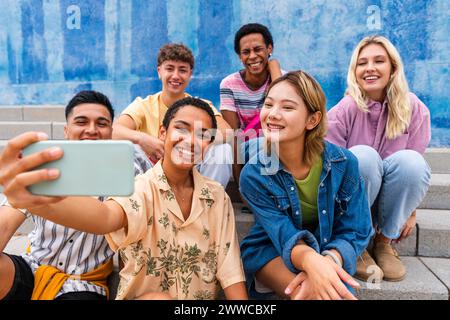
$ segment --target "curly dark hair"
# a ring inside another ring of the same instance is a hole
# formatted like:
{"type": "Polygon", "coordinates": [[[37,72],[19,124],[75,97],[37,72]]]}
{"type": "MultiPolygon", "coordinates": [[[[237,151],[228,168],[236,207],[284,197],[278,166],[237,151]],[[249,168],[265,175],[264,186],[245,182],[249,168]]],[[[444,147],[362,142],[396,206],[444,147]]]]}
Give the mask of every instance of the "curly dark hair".
{"type": "Polygon", "coordinates": [[[273,48],[273,39],[271,34],[268,28],[265,26],[261,24],[257,23],[250,23],[242,26],[235,34],[234,47],[235,52],[239,55],[240,53],[240,42],[241,38],[247,35],[255,33],[258,33],[262,35],[264,39],[266,46],[272,45],[273,48]]]}
{"type": "Polygon", "coordinates": [[[175,43],[171,43],[163,46],[159,49],[157,61],[159,67],[163,62],[170,60],[175,61],[179,61],[188,63],[193,70],[194,68],[194,57],[192,51],[186,46],[180,43],[179,44],[175,43]]]}

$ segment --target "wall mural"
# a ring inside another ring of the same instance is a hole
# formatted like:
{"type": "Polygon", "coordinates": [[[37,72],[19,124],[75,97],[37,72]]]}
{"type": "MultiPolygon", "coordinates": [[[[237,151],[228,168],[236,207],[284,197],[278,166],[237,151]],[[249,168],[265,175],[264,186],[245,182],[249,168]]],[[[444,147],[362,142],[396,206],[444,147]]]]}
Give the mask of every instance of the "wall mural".
{"type": "Polygon", "coordinates": [[[76,91],[88,89],[100,90],[110,97],[117,111],[121,111],[138,95],[145,96],[161,89],[156,72],[156,57],[158,48],[166,42],[183,42],[193,50],[196,60],[196,70],[187,92],[213,101],[217,107],[219,103],[219,84],[222,78],[240,68],[240,63],[233,49],[234,32],[244,23],[259,22],[268,26],[273,33],[275,44],[274,54],[280,61],[284,70],[303,69],[317,78],[325,90],[329,109],[342,97],[346,85],[345,80],[351,52],[360,39],[369,34],[380,34],[389,38],[401,52],[410,88],[429,106],[432,117],[432,146],[450,146],[450,95],[448,91],[450,58],[450,8],[448,0],[406,0],[402,1],[374,0],[349,1],[246,0],[91,0],[0,0],[0,89],[1,105],[40,104],[65,104],[76,91]]]}

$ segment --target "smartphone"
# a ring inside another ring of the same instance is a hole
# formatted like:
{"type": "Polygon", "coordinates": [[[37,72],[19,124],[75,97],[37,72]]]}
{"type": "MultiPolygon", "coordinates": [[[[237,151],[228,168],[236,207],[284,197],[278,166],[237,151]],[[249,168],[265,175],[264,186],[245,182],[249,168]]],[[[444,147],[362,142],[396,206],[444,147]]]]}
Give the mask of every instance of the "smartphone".
{"type": "Polygon", "coordinates": [[[134,149],[133,145],[130,141],[112,140],[85,140],[81,141],[65,140],[48,140],[38,142],[28,146],[23,151],[24,156],[29,155],[42,150],[54,147],[60,147],[64,153],[61,159],[44,164],[36,169],[47,168],[57,168],[60,172],[60,176],[55,180],[43,182],[29,186],[28,190],[35,195],[58,196],[128,196],[134,193],[134,149]]]}

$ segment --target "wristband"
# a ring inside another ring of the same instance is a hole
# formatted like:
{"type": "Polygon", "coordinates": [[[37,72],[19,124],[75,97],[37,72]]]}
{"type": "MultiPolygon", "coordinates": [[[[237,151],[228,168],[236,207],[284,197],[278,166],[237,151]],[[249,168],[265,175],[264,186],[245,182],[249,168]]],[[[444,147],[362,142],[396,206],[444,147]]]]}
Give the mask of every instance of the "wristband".
{"type": "Polygon", "coordinates": [[[13,209],[15,209],[19,211],[27,218],[30,216],[29,211],[28,213],[27,209],[22,209],[13,207],[7,200],[1,205],[4,206],[9,207],[13,209]]]}
{"type": "Polygon", "coordinates": [[[324,256],[330,256],[338,266],[342,267],[342,263],[341,262],[335,253],[329,250],[324,250],[321,254],[324,256]]]}

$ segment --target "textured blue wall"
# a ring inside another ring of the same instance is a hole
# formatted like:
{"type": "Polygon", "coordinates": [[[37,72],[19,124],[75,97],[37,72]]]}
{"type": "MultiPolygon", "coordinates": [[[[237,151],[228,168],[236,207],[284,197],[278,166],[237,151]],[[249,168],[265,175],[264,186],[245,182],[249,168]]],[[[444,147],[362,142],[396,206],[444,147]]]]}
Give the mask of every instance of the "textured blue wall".
{"type": "Polygon", "coordinates": [[[450,0],[364,0],[356,1],[238,0],[0,0],[0,105],[41,104],[51,103],[64,104],[78,90],[89,88],[103,91],[110,97],[119,112],[137,95],[143,96],[161,89],[156,74],[156,58],[158,47],[167,42],[183,42],[192,48],[196,58],[196,71],[187,92],[210,99],[218,106],[220,79],[240,68],[240,63],[233,49],[234,32],[245,22],[259,22],[267,25],[272,31],[275,41],[275,54],[285,70],[304,69],[319,79],[327,95],[329,108],[342,97],[345,87],[345,77],[352,49],[363,36],[376,33],[387,36],[397,47],[402,55],[411,89],[427,104],[431,111],[433,130],[432,146],[450,146],[450,96],[449,92],[450,38],[450,0]]]}

